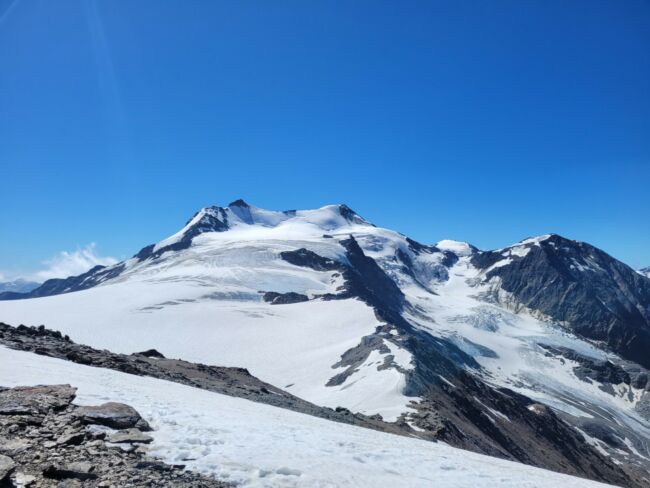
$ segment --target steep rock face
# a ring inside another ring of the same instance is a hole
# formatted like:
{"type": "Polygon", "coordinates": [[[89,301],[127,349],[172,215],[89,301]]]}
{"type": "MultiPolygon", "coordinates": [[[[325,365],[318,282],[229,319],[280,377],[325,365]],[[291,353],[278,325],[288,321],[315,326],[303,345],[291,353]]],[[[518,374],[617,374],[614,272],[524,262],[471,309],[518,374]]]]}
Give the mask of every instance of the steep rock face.
{"type": "Polygon", "coordinates": [[[476,254],[472,259],[472,264],[484,271],[484,280],[489,282],[496,278],[497,287],[511,295],[519,305],[541,313],[567,326],[579,336],[603,343],[622,356],[650,368],[650,281],[626,265],[589,244],[569,240],[557,235],[551,235],[546,237],[528,240],[510,248],[476,254]]]}

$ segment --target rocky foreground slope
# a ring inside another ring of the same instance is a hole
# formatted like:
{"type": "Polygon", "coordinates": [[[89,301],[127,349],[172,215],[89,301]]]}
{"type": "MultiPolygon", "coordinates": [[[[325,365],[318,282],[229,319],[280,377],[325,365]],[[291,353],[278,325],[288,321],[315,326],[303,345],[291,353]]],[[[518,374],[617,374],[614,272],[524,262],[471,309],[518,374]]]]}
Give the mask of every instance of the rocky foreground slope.
{"type": "Polygon", "coordinates": [[[152,429],[134,408],[121,403],[110,402],[94,406],[78,406],[73,404],[76,389],[68,385],[44,385],[0,389],[0,486],[43,488],[56,486],[60,488],[87,487],[186,487],[225,488],[230,485],[184,470],[184,465],[169,465],[147,456],[147,444],[153,440],[146,432],[152,429]]]}

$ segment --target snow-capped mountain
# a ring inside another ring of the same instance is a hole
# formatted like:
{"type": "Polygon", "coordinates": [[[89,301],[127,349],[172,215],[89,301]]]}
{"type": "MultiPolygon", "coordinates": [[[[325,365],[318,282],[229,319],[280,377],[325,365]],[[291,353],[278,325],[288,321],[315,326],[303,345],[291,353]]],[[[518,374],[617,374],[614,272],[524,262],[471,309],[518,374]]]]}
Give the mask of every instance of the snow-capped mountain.
{"type": "Polygon", "coordinates": [[[21,278],[10,281],[0,282],[0,293],[6,292],[21,293],[27,293],[40,286],[40,283],[22,279],[21,278]]]}
{"type": "Polygon", "coordinates": [[[225,207],[207,207],[196,213],[178,233],[142,249],[127,261],[62,280],[50,280],[27,294],[0,295],[0,320],[9,323],[44,324],[71,336],[75,341],[125,354],[154,347],[166,356],[217,365],[244,367],[260,379],[318,405],[344,408],[395,423],[411,435],[558,471],[627,486],[643,486],[650,477],[650,401],[646,354],[650,341],[650,280],[594,247],[553,235],[528,239],[504,249],[483,252],[468,244],[449,240],[426,246],[394,231],[374,226],[343,204],[312,210],[279,212],[261,209],[239,200],[225,207]]]}
{"type": "Polygon", "coordinates": [[[495,300],[507,306],[525,307],[541,317],[545,317],[562,324],[581,337],[602,343],[625,358],[650,368],[650,311],[647,306],[650,302],[650,282],[629,267],[589,244],[569,240],[557,235],[548,235],[523,241],[517,245],[495,251],[479,253],[472,260],[472,264],[482,271],[484,282],[493,284],[495,300]]]}
{"type": "Polygon", "coordinates": [[[646,267],[639,270],[639,272],[643,275],[649,278],[650,278],[650,267],[646,267]]]}

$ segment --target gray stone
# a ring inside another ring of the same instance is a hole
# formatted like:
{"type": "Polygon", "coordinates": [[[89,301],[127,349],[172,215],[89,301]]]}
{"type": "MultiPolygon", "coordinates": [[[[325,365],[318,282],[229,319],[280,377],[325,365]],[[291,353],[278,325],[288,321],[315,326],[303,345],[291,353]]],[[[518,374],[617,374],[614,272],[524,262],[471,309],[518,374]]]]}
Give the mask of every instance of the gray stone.
{"type": "Polygon", "coordinates": [[[133,407],[121,403],[109,402],[104,404],[96,406],[82,406],[77,409],[76,414],[83,422],[93,424],[99,424],[118,429],[137,427],[141,430],[150,431],[151,429],[148,424],[133,407]]]}
{"type": "Polygon", "coordinates": [[[74,462],[69,464],[65,467],[69,470],[79,473],[86,474],[90,473],[94,470],[94,466],[87,462],[74,462]]]}
{"type": "Polygon", "coordinates": [[[114,443],[150,443],[154,440],[152,437],[143,433],[139,429],[133,428],[123,431],[117,432],[112,434],[108,437],[108,441],[114,443]]]}
{"type": "Polygon", "coordinates": [[[79,445],[84,439],[84,434],[79,432],[74,432],[65,434],[57,439],[56,444],[59,445],[79,445]]]}
{"type": "Polygon", "coordinates": [[[87,480],[96,478],[96,475],[92,472],[95,468],[90,463],[84,462],[72,462],[62,466],[55,464],[48,465],[43,471],[43,475],[47,478],[60,480],[65,479],[87,480]]]}
{"type": "Polygon", "coordinates": [[[30,447],[30,443],[24,440],[16,439],[12,439],[0,438],[0,454],[12,456],[24,451],[30,447]]]}
{"type": "Polygon", "coordinates": [[[15,463],[13,459],[9,457],[4,455],[0,455],[0,482],[6,480],[15,467],[15,463]]]}
{"type": "Polygon", "coordinates": [[[76,389],[68,385],[40,385],[31,387],[18,387],[0,391],[0,415],[22,415],[45,414],[51,409],[56,410],[62,409],[68,406],[75,397],[76,389]]]}

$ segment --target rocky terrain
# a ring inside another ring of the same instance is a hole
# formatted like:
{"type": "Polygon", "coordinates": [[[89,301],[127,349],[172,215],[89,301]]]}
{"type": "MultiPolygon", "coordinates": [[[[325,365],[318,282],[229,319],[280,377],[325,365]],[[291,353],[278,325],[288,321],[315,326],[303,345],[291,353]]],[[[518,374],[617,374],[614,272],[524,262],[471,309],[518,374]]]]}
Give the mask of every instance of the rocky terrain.
{"type": "Polygon", "coordinates": [[[152,429],[131,406],[120,403],[110,402],[94,406],[78,406],[73,403],[76,389],[69,385],[51,385],[47,386],[29,386],[0,389],[0,486],[13,487],[50,488],[96,487],[113,488],[128,486],[137,487],[204,487],[224,488],[230,485],[184,470],[184,465],[168,465],[147,456],[147,444],[153,440],[146,432],[152,429]]]}

